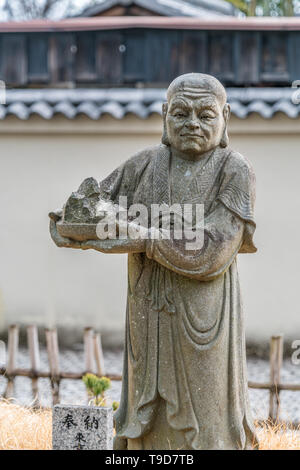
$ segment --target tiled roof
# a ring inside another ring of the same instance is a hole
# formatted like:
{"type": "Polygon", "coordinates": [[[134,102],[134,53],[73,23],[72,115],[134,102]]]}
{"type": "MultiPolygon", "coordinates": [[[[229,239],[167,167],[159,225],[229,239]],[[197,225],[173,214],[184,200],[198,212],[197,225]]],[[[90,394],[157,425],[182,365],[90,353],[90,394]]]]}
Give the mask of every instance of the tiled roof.
{"type": "MultiPolygon", "coordinates": [[[[4,119],[11,114],[24,121],[34,114],[46,119],[50,119],[57,115],[62,115],[69,119],[73,119],[79,115],[85,115],[94,120],[98,120],[103,114],[108,114],[117,119],[121,119],[130,113],[144,119],[154,113],[161,114],[162,104],[165,100],[166,91],[162,89],[132,89],[121,88],[117,89],[26,89],[6,90],[6,104],[0,104],[0,119],[4,119]]],[[[228,100],[231,105],[232,114],[240,118],[245,118],[254,112],[269,120],[275,113],[281,112],[291,118],[297,118],[300,114],[300,104],[295,104],[291,101],[296,89],[288,88],[227,88],[228,100]]]]}
{"type": "MultiPolygon", "coordinates": [[[[286,115],[290,118],[297,118],[300,114],[300,105],[293,102],[295,97],[294,96],[296,90],[291,88],[281,88],[231,88],[227,89],[228,100],[231,106],[231,113],[240,118],[245,118],[252,113],[256,113],[266,119],[272,118],[276,113],[280,112],[286,115]]],[[[297,91],[298,97],[299,102],[299,94],[297,91]]]]}

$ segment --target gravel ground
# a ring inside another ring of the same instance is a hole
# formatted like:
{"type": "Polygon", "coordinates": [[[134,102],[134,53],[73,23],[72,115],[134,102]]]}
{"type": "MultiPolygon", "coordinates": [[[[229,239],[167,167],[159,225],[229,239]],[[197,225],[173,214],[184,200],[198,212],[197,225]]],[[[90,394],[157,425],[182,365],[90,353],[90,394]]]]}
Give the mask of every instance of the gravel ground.
{"type": "MultiPolygon", "coordinates": [[[[87,403],[87,398],[84,385],[80,380],[62,380],[60,391],[61,403],[68,404],[80,404],[87,403]]],[[[300,422],[300,392],[291,392],[285,391],[281,393],[281,418],[291,422],[300,422]]],[[[269,392],[264,390],[256,390],[250,389],[249,392],[252,411],[255,418],[260,419],[267,418],[268,412],[269,392]]],[[[248,358],[248,374],[249,380],[259,382],[267,382],[269,377],[269,364],[267,360],[252,358],[248,358]]],[[[61,352],[60,359],[61,370],[71,372],[76,372],[81,370],[81,366],[84,362],[83,351],[79,349],[76,351],[69,350],[61,352]]],[[[15,397],[18,402],[27,405],[32,402],[31,383],[31,379],[19,377],[15,381],[15,397]]],[[[104,356],[106,370],[113,374],[121,374],[122,370],[122,352],[110,351],[105,351],[104,356]]],[[[300,383],[300,366],[293,365],[290,360],[285,360],[283,364],[281,375],[283,383],[300,383]]],[[[40,400],[43,406],[51,406],[51,391],[48,379],[39,379],[40,400]]],[[[20,349],[18,360],[18,366],[22,368],[29,367],[29,361],[27,349],[20,349]]],[[[112,382],[112,386],[108,394],[114,400],[120,401],[121,382],[112,382]]],[[[48,363],[46,350],[41,350],[41,370],[48,370],[48,363]]],[[[0,396],[5,389],[6,379],[0,376],[0,396]]]]}

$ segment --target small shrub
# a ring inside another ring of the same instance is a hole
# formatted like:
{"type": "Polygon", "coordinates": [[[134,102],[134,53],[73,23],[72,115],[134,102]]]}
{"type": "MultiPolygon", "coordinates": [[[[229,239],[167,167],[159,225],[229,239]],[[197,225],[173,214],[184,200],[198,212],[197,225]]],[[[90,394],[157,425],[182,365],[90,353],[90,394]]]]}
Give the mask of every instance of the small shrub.
{"type": "Polygon", "coordinates": [[[82,379],[87,389],[90,400],[90,404],[97,406],[107,406],[107,400],[105,396],[105,391],[109,389],[111,385],[110,379],[106,377],[102,377],[100,378],[93,374],[89,373],[84,375],[82,379]]]}

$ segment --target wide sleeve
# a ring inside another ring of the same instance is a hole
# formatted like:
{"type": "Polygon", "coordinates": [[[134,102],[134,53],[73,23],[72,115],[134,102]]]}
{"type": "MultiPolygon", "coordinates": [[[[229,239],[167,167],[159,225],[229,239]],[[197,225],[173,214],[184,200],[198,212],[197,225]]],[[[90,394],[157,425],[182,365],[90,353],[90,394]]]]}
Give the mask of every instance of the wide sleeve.
{"type": "Polygon", "coordinates": [[[167,268],[179,274],[192,278],[204,281],[213,279],[224,273],[230,266],[237,254],[243,241],[244,223],[240,218],[236,216],[223,205],[219,202],[212,213],[205,219],[203,243],[201,249],[192,251],[187,249],[188,240],[183,237],[181,240],[175,240],[171,235],[170,239],[148,240],[146,246],[146,253],[148,257],[153,259],[167,268]]]}
{"type": "Polygon", "coordinates": [[[256,227],[254,216],[255,194],[255,175],[251,165],[248,160],[237,152],[232,152],[228,160],[222,173],[221,183],[217,199],[219,201],[232,212],[245,222],[245,226],[244,230],[243,239],[239,252],[242,253],[253,253],[257,251],[253,241],[253,237],[256,227]]]}

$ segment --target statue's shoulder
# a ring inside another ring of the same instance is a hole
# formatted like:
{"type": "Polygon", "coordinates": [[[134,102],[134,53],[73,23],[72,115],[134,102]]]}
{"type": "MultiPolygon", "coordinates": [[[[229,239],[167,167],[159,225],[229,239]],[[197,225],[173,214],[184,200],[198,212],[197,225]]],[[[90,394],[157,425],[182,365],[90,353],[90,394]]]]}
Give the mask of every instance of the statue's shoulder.
{"type": "Polygon", "coordinates": [[[155,158],[161,150],[162,144],[157,144],[159,145],[150,146],[141,150],[136,153],[130,158],[125,162],[125,166],[132,169],[137,170],[144,168],[146,166],[155,159],[155,158]]]}
{"type": "Polygon", "coordinates": [[[224,169],[227,172],[233,173],[241,175],[249,175],[254,177],[254,171],[252,165],[248,159],[240,153],[239,152],[232,149],[228,149],[228,156],[226,160],[224,169]]]}

